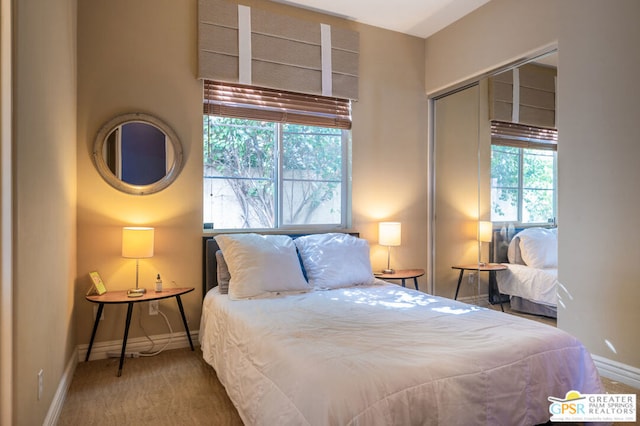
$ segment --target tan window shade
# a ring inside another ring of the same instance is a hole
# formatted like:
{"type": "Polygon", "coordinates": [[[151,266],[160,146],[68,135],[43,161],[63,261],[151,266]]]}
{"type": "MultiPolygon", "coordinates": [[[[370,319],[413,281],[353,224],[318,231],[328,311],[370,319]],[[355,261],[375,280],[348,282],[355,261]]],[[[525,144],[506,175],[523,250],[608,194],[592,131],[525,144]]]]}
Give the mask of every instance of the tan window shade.
{"type": "Polygon", "coordinates": [[[338,97],[354,100],[358,98],[359,32],[278,14],[257,8],[244,6],[223,0],[199,0],[198,13],[198,78],[211,80],[252,85],[296,92],[338,97]]]}
{"type": "Polygon", "coordinates": [[[344,99],[296,93],[236,84],[224,83],[204,80],[204,89],[203,114],[262,120],[346,129],[351,129],[351,114],[350,101],[344,99]]]}
{"type": "Polygon", "coordinates": [[[514,78],[514,71],[510,70],[494,76],[489,79],[490,119],[495,120],[513,122],[512,117],[517,116],[520,124],[550,128],[556,128],[556,113],[555,109],[556,97],[555,81],[557,73],[557,69],[535,64],[525,64],[517,69],[518,77],[514,78]],[[514,79],[520,84],[515,89],[518,95],[514,103],[514,79]],[[518,109],[514,115],[514,108],[518,109]]]}
{"type": "Polygon", "coordinates": [[[491,141],[492,145],[510,146],[521,148],[527,148],[549,150],[557,151],[557,130],[553,129],[529,126],[513,123],[497,121],[491,121],[491,141]]]}

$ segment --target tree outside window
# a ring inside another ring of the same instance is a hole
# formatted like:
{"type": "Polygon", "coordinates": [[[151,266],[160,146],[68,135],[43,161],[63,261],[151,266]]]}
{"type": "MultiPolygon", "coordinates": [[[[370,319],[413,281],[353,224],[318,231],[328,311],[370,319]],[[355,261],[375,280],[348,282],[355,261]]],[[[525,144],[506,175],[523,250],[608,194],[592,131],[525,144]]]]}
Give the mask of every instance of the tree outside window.
{"type": "Polygon", "coordinates": [[[524,224],[541,223],[547,223],[554,220],[556,208],[556,152],[550,150],[523,148],[510,146],[492,145],[491,178],[491,195],[492,201],[491,220],[495,222],[515,222],[524,224]]]}
{"type": "Polygon", "coordinates": [[[205,227],[220,229],[255,229],[299,225],[345,225],[344,212],[346,189],[346,172],[348,131],[332,128],[205,115],[203,120],[204,152],[204,217],[205,227]]]}

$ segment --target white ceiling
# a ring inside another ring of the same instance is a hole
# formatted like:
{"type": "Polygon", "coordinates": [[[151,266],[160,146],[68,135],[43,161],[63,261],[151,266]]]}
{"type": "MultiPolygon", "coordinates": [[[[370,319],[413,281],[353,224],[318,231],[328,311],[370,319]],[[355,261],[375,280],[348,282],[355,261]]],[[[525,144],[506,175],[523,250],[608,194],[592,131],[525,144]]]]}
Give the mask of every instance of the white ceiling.
{"type": "Polygon", "coordinates": [[[277,2],[286,4],[332,15],[366,24],[425,38],[440,30],[488,2],[490,0],[272,0],[277,2]]]}

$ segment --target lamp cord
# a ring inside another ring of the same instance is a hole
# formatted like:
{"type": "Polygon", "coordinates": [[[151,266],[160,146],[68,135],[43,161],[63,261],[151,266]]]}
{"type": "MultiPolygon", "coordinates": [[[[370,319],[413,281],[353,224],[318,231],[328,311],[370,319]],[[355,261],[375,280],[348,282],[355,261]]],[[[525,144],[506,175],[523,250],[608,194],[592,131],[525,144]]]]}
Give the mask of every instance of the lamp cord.
{"type": "Polygon", "coordinates": [[[166,323],[170,333],[168,340],[163,347],[156,351],[152,352],[156,344],[153,340],[148,334],[142,324],[141,306],[139,306],[140,315],[138,317],[139,321],[139,325],[143,332],[146,338],[151,342],[151,346],[147,351],[139,352],[139,356],[149,357],[154,356],[159,354],[166,349],[173,339],[173,331],[169,321],[166,315],[162,311],[158,309],[158,313],[163,317],[166,323]]]}

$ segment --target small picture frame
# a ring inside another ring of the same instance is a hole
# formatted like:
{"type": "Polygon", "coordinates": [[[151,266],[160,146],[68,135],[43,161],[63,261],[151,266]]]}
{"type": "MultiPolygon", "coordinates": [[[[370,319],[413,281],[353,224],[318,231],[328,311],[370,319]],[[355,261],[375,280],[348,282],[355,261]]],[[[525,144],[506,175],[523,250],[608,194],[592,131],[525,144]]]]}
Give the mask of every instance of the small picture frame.
{"type": "Polygon", "coordinates": [[[106,287],[97,271],[89,272],[90,279],[91,277],[92,284],[87,293],[87,295],[92,295],[94,294],[101,295],[107,292],[106,287]]]}

